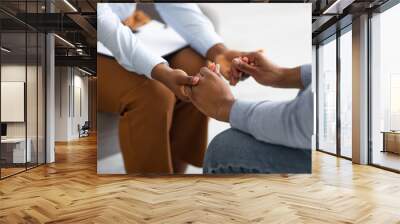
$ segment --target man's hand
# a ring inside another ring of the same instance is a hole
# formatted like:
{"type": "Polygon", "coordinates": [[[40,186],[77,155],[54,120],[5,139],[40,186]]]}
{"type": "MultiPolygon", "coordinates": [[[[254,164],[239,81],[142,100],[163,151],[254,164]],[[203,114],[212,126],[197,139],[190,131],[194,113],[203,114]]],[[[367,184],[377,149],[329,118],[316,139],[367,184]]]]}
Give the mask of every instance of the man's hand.
{"type": "Polygon", "coordinates": [[[230,114],[231,108],[235,100],[232,94],[228,85],[224,81],[219,74],[205,67],[202,67],[199,75],[200,79],[197,85],[191,88],[187,87],[186,91],[193,104],[203,113],[208,116],[216,119],[222,121],[228,122],[230,114]]]}
{"type": "Polygon", "coordinates": [[[233,60],[233,67],[238,70],[242,72],[250,75],[259,83],[263,85],[282,88],[303,88],[302,81],[301,83],[300,67],[292,68],[284,68],[276,65],[264,56],[262,52],[253,52],[242,55],[246,58],[247,62],[237,58],[233,60]]]}
{"type": "Polygon", "coordinates": [[[151,75],[154,79],[159,81],[165,85],[180,99],[184,101],[190,101],[190,100],[185,91],[185,86],[189,86],[189,87],[197,84],[199,80],[199,77],[195,76],[189,76],[183,71],[179,69],[174,69],[170,68],[167,64],[162,63],[157,65],[153,68],[151,75]]]}

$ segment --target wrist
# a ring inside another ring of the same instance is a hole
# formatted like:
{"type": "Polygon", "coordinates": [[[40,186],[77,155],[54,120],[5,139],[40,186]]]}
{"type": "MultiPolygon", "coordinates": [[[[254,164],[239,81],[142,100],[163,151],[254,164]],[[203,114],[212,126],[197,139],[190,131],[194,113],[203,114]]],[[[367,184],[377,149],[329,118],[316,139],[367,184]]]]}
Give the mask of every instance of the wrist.
{"type": "Polygon", "coordinates": [[[217,114],[216,119],[220,121],[227,122],[229,122],[230,115],[232,107],[235,102],[235,99],[233,98],[229,99],[227,99],[219,106],[217,110],[217,114]]]}
{"type": "Polygon", "coordinates": [[[300,69],[297,67],[293,68],[281,68],[279,73],[281,77],[280,86],[288,88],[302,88],[302,84],[301,80],[300,69]]]}
{"type": "Polygon", "coordinates": [[[154,66],[154,67],[151,72],[151,77],[156,80],[161,82],[165,83],[166,78],[168,78],[168,74],[172,72],[173,70],[173,69],[169,67],[166,63],[161,63],[154,66]]]}
{"type": "Polygon", "coordinates": [[[272,66],[271,73],[272,73],[274,78],[271,81],[270,86],[275,87],[279,87],[277,88],[284,86],[286,81],[287,68],[282,67],[278,66],[274,66],[273,68],[272,66]]]}
{"type": "Polygon", "coordinates": [[[213,62],[216,61],[217,56],[222,54],[226,52],[228,50],[225,46],[225,45],[221,43],[217,43],[219,44],[216,44],[207,51],[206,56],[207,59],[213,62]]]}

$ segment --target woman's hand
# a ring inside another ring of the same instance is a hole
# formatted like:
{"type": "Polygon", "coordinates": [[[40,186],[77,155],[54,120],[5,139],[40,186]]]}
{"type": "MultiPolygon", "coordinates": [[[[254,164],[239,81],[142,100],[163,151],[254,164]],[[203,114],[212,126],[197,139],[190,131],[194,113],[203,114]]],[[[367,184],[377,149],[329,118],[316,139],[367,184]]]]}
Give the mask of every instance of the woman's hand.
{"type": "Polygon", "coordinates": [[[240,57],[243,53],[238,51],[232,50],[227,50],[223,53],[219,54],[215,57],[214,63],[219,64],[221,67],[221,73],[224,77],[227,81],[228,80],[230,85],[235,85],[237,84],[239,80],[234,77],[239,76],[235,74],[242,73],[239,71],[234,69],[233,65],[232,67],[232,62],[235,58],[240,57]]]}
{"type": "Polygon", "coordinates": [[[212,48],[211,47],[207,53],[207,58],[211,61],[215,63],[220,65],[220,73],[225,79],[229,81],[230,85],[235,85],[238,83],[239,79],[235,77],[239,77],[243,74],[238,74],[242,72],[237,70],[232,66],[232,63],[233,59],[237,58],[243,55],[245,53],[240,51],[235,50],[231,50],[227,48],[222,44],[216,44],[212,48]]]}
{"type": "Polygon", "coordinates": [[[123,24],[127,26],[133,31],[146,24],[151,21],[151,17],[147,15],[147,14],[140,10],[135,10],[134,13],[125,20],[124,19],[123,24]]]}
{"type": "Polygon", "coordinates": [[[181,100],[186,101],[190,101],[189,97],[185,91],[185,86],[189,87],[197,84],[200,78],[196,76],[190,76],[182,70],[178,69],[174,69],[170,68],[167,64],[162,63],[155,66],[152,71],[151,75],[154,79],[159,81],[165,85],[181,100]]]}
{"type": "Polygon", "coordinates": [[[253,77],[257,82],[263,85],[282,88],[303,88],[302,81],[301,83],[300,67],[292,68],[287,68],[281,67],[275,64],[265,57],[262,52],[252,52],[246,54],[242,56],[245,60],[239,58],[235,58],[232,63],[234,68],[253,77]]]}

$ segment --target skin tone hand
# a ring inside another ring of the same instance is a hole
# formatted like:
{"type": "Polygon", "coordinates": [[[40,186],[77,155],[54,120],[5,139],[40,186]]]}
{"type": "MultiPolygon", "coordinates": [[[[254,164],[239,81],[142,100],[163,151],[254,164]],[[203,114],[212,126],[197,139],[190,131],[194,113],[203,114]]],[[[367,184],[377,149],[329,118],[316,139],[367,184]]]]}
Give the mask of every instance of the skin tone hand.
{"type": "Polygon", "coordinates": [[[146,24],[151,21],[151,18],[147,14],[140,10],[135,10],[135,12],[125,20],[123,22],[124,25],[128,26],[131,30],[135,30],[141,26],[145,25],[146,24]]]}
{"type": "Polygon", "coordinates": [[[206,67],[201,68],[199,76],[201,77],[197,85],[191,88],[185,88],[188,95],[193,104],[203,113],[208,116],[216,119],[220,121],[229,122],[229,118],[231,109],[235,101],[234,97],[230,90],[229,85],[224,81],[220,75],[215,72],[215,66],[211,65],[210,69],[206,67]]]}
{"type": "Polygon", "coordinates": [[[233,59],[237,58],[243,55],[244,53],[239,51],[227,49],[223,44],[217,44],[215,45],[209,49],[206,56],[209,60],[218,64],[221,66],[221,73],[224,77],[225,79],[229,81],[230,85],[236,85],[240,79],[236,78],[241,71],[235,69],[232,65],[232,63],[233,59]]]}
{"type": "Polygon", "coordinates": [[[186,101],[191,101],[185,91],[185,86],[191,86],[196,85],[199,81],[200,77],[196,76],[189,76],[183,71],[179,69],[172,69],[167,65],[163,63],[156,65],[153,69],[151,73],[152,78],[159,81],[165,85],[181,100],[186,101]]]}
{"type": "Polygon", "coordinates": [[[265,57],[262,52],[252,52],[242,56],[247,58],[248,62],[235,58],[232,63],[234,68],[252,76],[257,82],[263,85],[282,88],[304,88],[301,79],[301,74],[300,67],[291,68],[287,68],[281,67],[275,64],[265,57]]]}

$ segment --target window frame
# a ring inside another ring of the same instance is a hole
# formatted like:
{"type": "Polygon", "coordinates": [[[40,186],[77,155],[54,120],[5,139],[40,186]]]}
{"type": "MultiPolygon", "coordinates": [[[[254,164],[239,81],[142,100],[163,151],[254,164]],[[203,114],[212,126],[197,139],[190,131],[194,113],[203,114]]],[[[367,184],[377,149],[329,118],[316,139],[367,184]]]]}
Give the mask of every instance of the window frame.
{"type": "Polygon", "coordinates": [[[368,109],[367,113],[368,121],[367,127],[368,137],[368,148],[367,159],[368,165],[385,170],[397,173],[400,173],[400,169],[396,169],[379,164],[373,162],[373,155],[374,151],[373,146],[373,137],[372,122],[373,118],[372,109],[373,104],[372,99],[373,90],[372,85],[372,68],[373,60],[372,62],[373,54],[373,39],[372,30],[373,32],[372,23],[372,19],[374,18],[374,14],[379,14],[383,13],[391,8],[400,4],[400,0],[389,0],[375,9],[368,11],[368,30],[367,34],[368,44],[368,66],[367,73],[368,85],[367,89],[368,94],[367,99],[368,97],[368,106],[367,104],[368,109]]]}
{"type": "Polygon", "coordinates": [[[352,160],[352,158],[342,155],[341,150],[341,121],[340,114],[341,110],[340,106],[341,102],[340,91],[341,77],[340,54],[340,37],[348,32],[352,32],[352,23],[350,23],[345,26],[334,33],[328,37],[320,41],[316,45],[316,90],[317,88],[316,95],[316,151],[326,153],[331,155],[349,160],[352,160]],[[336,152],[334,153],[328,151],[320,148],[319,137],[320,133],[319,126],[319,120],[320,120],[319,116],[320,96],[319,91],[320,79],[319,81],[320,73],[319,75],[320,59],[319,52],[318,50],[321,44],[326,44],[332,41],[336,41],[336,102],[336,152]]]}
{"type": "MultiPolygon", "coordinates": [[[[3,13],[7,13],[11,18],[23,24],[24,29],[17,32],[25,35],[25,88],[24,107],[25,137],[24,135],[25,143],[25,165],[23,170],[4,176],[2,172],[2,168],[0,166],[0,180],[2,180],[38,167],[47,163],[47,80],[46,82],[47,76],[47,33],[37,29],[19,20],[7,11],[1,8],[0,9],[3,13]],[[35,71],[36,77],[36,91],[32,94],[36,96],[36,122],[34,122],[36,126],[36,136],[32,136],[37,140],[36,151],[36,161],[28,166],[27,157],[28,128],[27,95],[27,86],[28,78],[27,80],[28,70],[28,34],[32,34],[36,36],[36,59],[34,63],[36,67],[35,71]],[[41,75],[43,84],[42,88],[44,88],[42,95],[44,97],[42,100],[43,105],[41,105],[44,114],[43,117],[39,118],[39,82],[38,80],[39,72],[38,66],[42,65],[41,75]],[[44,126],[43,135],[42,156],[43,162],[39,162],[39,119],[40,119],[44,126]],[[42,53],[41,57],[44,61],[43,65],[39,63],[39,54],[42,53]],[[39,51],[39,41],[41,41],[42,47],[41,51],[39,51]],[[39,38],[40,35],[43,38],[39,38]]],[[[2,44],[2,33],[10,33],[7,31],[0,31],[0,47],[2,44]]],[[[2,56],[0,53],[0,82],[1,80],[2,56]]],[[[38,11],[39,0],[36,0],[32,3],[36,3],[36,11],[38,11]]],[[[27,12],[27,4],[25,4],[25,12],[27,12]]],[[[1,143],[0,145],[0,157],[1,155],[1,143]]],[[[45,10],[47,12],[48,8],[47,6],[45,10]]],[[[27,3],[27,0],[22,2],[27,3]]],[[[1,111],[1,104],[0,109],[1,111]]]]}

